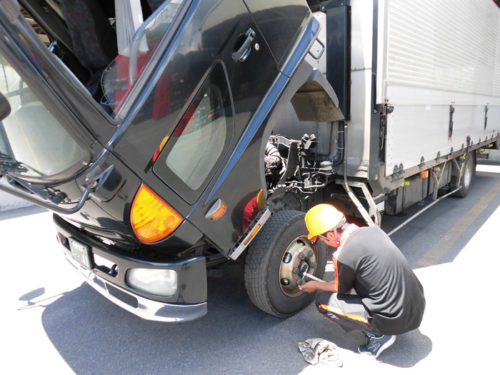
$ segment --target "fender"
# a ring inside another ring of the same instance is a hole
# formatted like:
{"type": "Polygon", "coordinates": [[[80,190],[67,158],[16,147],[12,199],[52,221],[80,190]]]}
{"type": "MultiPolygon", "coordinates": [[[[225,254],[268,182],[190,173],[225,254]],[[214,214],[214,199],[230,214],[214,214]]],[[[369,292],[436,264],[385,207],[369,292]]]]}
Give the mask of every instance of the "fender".
{"type": "Polygon", "coordinates": [[[313,67],[308,61],[310,56],[307,56],[300,64],[291,78],[268,119],[261,140],[260,153],[263,162],[259,163],[261,181],[261,185],[266,192],[266,186],[263,160],[268,139],[274,129],[280,126],[285,126],[288,128],[295,126],[300,129],[300,121],[327,122],[335,122],[344,120],[344,116],[339,107],[339,100],[334,90],[330,84],[320,71],[313,67]]]}

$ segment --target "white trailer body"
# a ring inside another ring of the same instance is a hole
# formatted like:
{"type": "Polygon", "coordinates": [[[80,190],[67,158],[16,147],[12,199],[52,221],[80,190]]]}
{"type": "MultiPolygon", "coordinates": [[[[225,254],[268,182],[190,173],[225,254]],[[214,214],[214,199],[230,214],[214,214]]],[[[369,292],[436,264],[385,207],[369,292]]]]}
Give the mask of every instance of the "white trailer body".
{"type": "Polygon", "coordinates": [[[374,145],[372,127],[373,105],[386,106],[393,112],[387,113],[383,167],[379,170],[387,177],[397,172],[407,171],[463,149],[494,140],[499,136],[500,128],[500,9],[492,0],[444,0],[436,1],[384,0],[375,1],[375,6],[367,0],[352,0],[351,5],[351,67],[350,122],[348,126],[347,150],[348,174],[353,177],[376,178],[382,177],[369,172],[374,145]]]}

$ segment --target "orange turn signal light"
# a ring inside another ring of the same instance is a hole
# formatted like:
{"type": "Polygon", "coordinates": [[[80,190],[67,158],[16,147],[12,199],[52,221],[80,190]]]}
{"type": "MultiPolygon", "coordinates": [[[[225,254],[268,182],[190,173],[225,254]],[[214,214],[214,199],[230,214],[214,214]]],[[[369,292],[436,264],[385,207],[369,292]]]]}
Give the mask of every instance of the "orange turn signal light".
{"type": "Polygon", "coordinates": [[[218,199],[210,208],[205,217],[207,219],[213,220],[217,220],[221,218],[225,213],[227,209],[227,207],[225,203],[220,199],[218,199]]]}
{"type": "Polygon", "coordinates": [[[218,220],[219,218],[223,216],[226,211],[227,207],[226,207],[225,203],[221,202],[221,204],[217,211],[212,215],[212,219],[214,220],[218,220]]]}
{"type": "Polygon", "coordinates": [[[423,170],[425,171],[421,171],[420,174],[420,178],[423,179],[427,179],[429,176],[429,170],[423,170]]]}
{"type": "Polygon", "coordinates": [[[260,224],[257,224],[248,237],[244,242],[245,247],[246,246],[258,232],[260,230],[261,226],[260,224]]]}
{"type": "Polygon", "coordinates": [[[142,184],[137,192],[131,207],[130,217],[131,225],[137,238],[143,243],[153,243],[162,240],[176,230],[178,226],[182,223],[183,217],[147,186],[142,184]]]}

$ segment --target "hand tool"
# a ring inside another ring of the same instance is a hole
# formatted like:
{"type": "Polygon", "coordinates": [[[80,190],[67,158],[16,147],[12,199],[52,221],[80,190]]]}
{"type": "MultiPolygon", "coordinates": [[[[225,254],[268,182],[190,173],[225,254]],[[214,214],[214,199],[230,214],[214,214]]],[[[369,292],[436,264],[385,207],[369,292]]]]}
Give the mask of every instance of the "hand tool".
{"type": "Polygon", "coordinates": [[[312,280],[318,281],[321,282],[325,282],[325,281],[317,277],[306,272],[302,272],[302,274],[301,278],[297,281],[297,285],[302,286],[305,282],[304,278],[306,277],[312,280]]]}
{"type": "Polygon", "coordinates": [[[308,278],[316,281],[325,282],[325,281],[317,277],[306,272],[303,272],[302,275],[302,280],[304,277],[308,277],[308,278]]]}

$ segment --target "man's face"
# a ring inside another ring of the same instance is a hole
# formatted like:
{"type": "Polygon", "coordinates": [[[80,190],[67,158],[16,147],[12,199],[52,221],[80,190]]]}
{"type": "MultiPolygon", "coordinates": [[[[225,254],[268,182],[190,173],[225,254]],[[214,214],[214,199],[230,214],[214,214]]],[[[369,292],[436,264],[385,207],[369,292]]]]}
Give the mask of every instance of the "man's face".
{"type": "Polygon", "coordinates": [[[333,231],[329,231],[322,235],[317,236],[321,241],[327,245],[332,247],[337,248],[341,245],[340,240],[340,234],[335,230],[333,231]]]}

